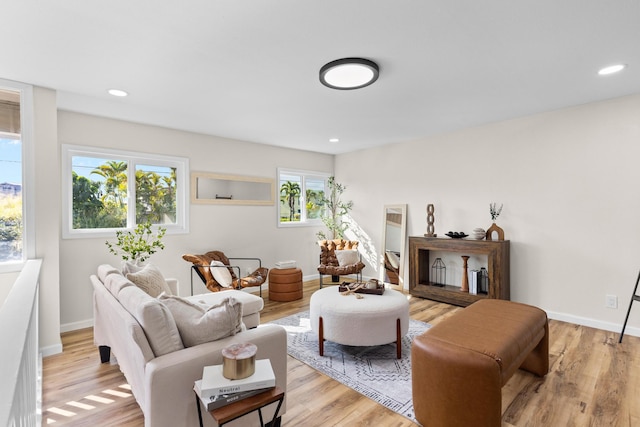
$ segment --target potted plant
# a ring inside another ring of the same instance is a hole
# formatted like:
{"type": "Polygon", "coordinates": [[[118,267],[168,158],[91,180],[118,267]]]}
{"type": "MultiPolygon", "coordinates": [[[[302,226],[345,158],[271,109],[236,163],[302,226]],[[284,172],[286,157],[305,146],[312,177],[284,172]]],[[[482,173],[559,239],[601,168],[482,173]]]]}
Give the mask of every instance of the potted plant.
{"type": "Polygon", "coordinates": [[[328,237],[322,230],[316,234],[319,240],[328,239],[340,239],[344,238],[344,232],[348,225],[342,221],[342,216],[348,214],[353,206],[353,201],[343,202],[341,198],[342,193],[346,190],[346,186],[335,181],[335,177],[331,176],[328,180],[328,184],[329,190],[328,195],[323,198],[324,209],[321,218],[330,233],[328,237]]]}
{"type": "Polygon", "coordinates": [[[129,267],[136,267],[147,259],[156,252],[165,248],[162,239],[166,232],[166,228],[158,227],[156,233],[152,229],[151,222],[139,223],[133,231],[124,231],[122,230],[116,231],[116,242],[114,243],[107,241],[105,243],[109,249],[110,253],[121,257],[123,261],[123,272],[129,267]]]}
{"type": "MultiPolygon", "coordinates": [[[[340,197],[347,187],[335,181],[335,177],[331,176],[328,180],[328,185],[329,189],[328,196],[324,196],[321,202],[324,207],[322,212],[321,219],[328,230],[329,237],[323,231],[319,231],[316,235],[319,240],[326,240],[340,239],[344,238],[344,232],[348,225],[342,221],[342,216],[348,214],[353,206],[353,201],[343,202],[340,197]]],[[[332,276],[332,282],[339,282],[339,276],[332,276]]]]}

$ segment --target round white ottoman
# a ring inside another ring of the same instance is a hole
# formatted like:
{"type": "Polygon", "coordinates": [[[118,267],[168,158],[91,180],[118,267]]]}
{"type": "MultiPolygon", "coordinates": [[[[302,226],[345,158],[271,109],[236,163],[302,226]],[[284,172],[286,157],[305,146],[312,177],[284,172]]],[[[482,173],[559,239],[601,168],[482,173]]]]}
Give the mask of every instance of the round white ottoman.
{"type": "Polygon", "coordinates": [[[364,297],[358,300],[354,294],[344,296],[339,293],[338,286],[321,289],[313,293],[310,300],[310,318],[312,330],[318,334],[319,342],[319,353],[323,357],[324,339],[341,344],[356,346],[368,346],[381,345],[395,342],[397,346],[397,357],[401,359],[401,338],[408,332],[409,314],[409,303],[406,296],[400,292],[387,288],[382,295],[368,294],[359,294],[364,297]]]}

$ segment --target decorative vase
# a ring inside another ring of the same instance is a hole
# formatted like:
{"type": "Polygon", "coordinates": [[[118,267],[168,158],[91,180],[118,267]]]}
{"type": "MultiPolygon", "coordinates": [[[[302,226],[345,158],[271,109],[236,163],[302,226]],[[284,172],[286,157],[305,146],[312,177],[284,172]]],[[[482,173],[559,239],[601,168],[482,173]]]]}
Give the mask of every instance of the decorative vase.
{"type": "Polygon", "coordinates": [[[484,239],[486,235],[486,231],[484,229],[480,228],[475,228],[472,233],[472,237],[476,240],[480,240],[484,239]]]}
{"type": "Polygon", "coordinates": [[[132,273],[136,273],[140,271],[144,268],[143,264],[136,261],[122,261],[122,274],[126,277],[127,274],[132,273]]]}
{"type": "Polygon", "coordinates": [[[469,292],[468,271],[468,267],[467,262],[470,257],[465,255],[466,256],[461,256],[463,260],[463,271],[462,276],[461,291],[464,292],[469,292]]]}
{"type": "Polygon", "coordinates": [[[255,358],[257,350],[257,345],[250,343],[244,342],[242,343],[237,343],[225,348],[222,350],[223,362],[223,376],[228,379],[233,380],[246,378],[254,374],[255,370],[255,358]]]}
{"type": "Polygon", "coordinates": [[[494,223],[489,228],[486,232],[486,240],[489,241],[493,240],[492,235],[495,231],[497,234],[497,239],[495,240],[503,241],[504,239],[504,230],[498,226],[494,223]]]}

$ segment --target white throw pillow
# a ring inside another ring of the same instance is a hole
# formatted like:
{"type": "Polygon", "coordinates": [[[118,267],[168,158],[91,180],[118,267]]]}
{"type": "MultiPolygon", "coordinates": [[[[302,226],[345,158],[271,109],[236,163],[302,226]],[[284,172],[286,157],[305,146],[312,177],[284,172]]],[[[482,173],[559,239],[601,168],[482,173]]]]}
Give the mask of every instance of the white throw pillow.
{"type": "Polygon", "coordinates": [[[387,254],[387,258],[389,262],[394,269],[398,269],[399,267],[399,263],[400,261],[398,257],[394,252],[388,251],[385,253],[387,254]]]}
{"type": "Polygon", "coordinates": [[[151,264],[148,264],[141,270],[135,273],[130,273],[125,276],[137,286],[154,298],[159,296],[163,292],[171,295],[171,291],[165,279],[160,271],[156,267],[151,264]]]}
{"type": "Polygon", "coordinates": [[[181,297],[162,294],[158,299],[169,309],[175,321],[183,343],[187,347],[195,346],[207,342],[218,340],[237,333],[243,330],[242,313],[242,304],[233,298],[225,298],[218,304],[211,306],[189,301],[181,297]]]}
{"type": "Polygon", "coordinates": [[[215,260],[211,262],[211,271],[214,278],[222,287],[230,287],[233,281],[232,277],[227,267],[224,263],[219,261],[215,260]]]}
{"type": "Polygon", "coordinates": [[[344,266],[351,265],[358,263],[359,261],[358,250],[335,250],[336,257],[340,266],[344,266]]]}

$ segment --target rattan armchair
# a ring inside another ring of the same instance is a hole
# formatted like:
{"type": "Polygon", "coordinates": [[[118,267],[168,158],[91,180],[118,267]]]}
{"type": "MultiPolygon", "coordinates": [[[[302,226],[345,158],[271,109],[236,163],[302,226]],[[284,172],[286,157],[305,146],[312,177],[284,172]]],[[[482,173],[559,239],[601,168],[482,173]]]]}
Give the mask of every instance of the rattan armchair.
{"type": "Polygon", "coordinates": [[[320,264],[318,267],[320,286],[321,289],[323,285],[323,275],[339,276],[356,274],[357,280],[361,281],[362,277],[362,270],[366,265],[361,261],[361,257],[358,253],[358,261],[344,265],[340,265],[335,250],[356,250],[360,242],[341,239],[335,239],[333,240],[320,240],[318,243],[321,249],[320,258],[320,264]]]}

